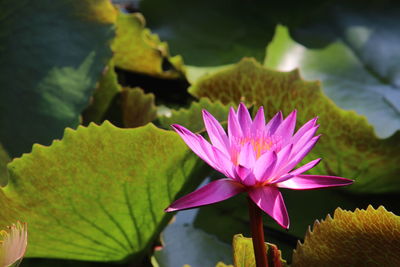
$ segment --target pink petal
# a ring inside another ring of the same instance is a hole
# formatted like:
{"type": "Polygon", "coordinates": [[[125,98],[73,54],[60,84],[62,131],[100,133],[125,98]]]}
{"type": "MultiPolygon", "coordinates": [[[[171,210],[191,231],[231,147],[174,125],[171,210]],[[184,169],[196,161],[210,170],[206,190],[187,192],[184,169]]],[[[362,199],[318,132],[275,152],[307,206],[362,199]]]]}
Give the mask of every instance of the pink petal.
{"type": "Polygon", "coordinates": [[[180,210],[187,209],[219,202],[227,199],[245,190],[245,187],[239,183],[227,178],[223,179],[220,179],[212,182],[193,192],[188,194],[177,200],[168,207],[165,211],[170,212],[180,210]]]}
{"type": "Polygon", "coordinates": [[[268,186],[261,187],[254,187],[249,191],[249,195],[253,202],[265,212],[269,215],[280,225],[285,228],[289,228],[289,219],[287,211],[281,194],[278,189],[279,188],[268,186]]]}
{"type": "Polygon", "coordinates": [[[208,111],[204,110],[202,112],[205,125],[208,135],[213,145],[223,152],[227,155],[229,155],[228,151],[229,147],[229,142],[226,134],[224,130],[220,124],[208,111]]]}
{"type": "Polygon", "coordinates": [[[237,115],[239,123],[242,129],[243,134],[247,136],[249,133],[251,126],[252,122],[251,117],[246,106],[242,103],[240,103],[238,108],[237,115]]]}
{"type": "Polygon", "coordinates": [[[283,188],[293,189],[300,190],[312,189],[329,187],[333,187],[349,185],[355,181],[340,177],[330,176],[308,175],[298,175],[286,181],[277,184],[278,187],[283,188]]]}
{"type": "Polygon", "coordinates": [[[311,150],[315,145],[318,140],[319,140],[320,136],[320,135],[314,137],[305,145],[303,147],[300,151],[296,152],[296,154],[292,156],[291,161],[288,165],[288,168],[286,168],[286,171],[289,171],[295,167],[311,150]]]}
{"type": "MultiPolygon", "coordinates": [[[[280,183],[292,178],[293,177],[299,175],[300,175],[305,172],[317,165],[321,160],[322,159],[317,159],[310,162],[287,174],[273,181],[273,183],[280,183]]],[[[283,169],[282,172],[283,174],[293,168],[289,165],[283,169]]]]}
{"type": "Polygon", "coordinates": [[[319,127],[319,125],[318,125],[311,128],[306,132],[295,142],[293,138],[291,142],[295,145],[294,146],[293,152],[296,153],[302,149],[314,136],[319,127]]]}
{"type": "Polygon", "coordinates": [[[248,168],[253,168],[256,158],[254,149],[250,142],[247,142],[241,149],[239,153],[238,164],[244,166],[248,168]]]}
{"type": "Polygon", "coordinates": [[[292,139],[293,144],[294,143],[297,143],[300,138],[309,130],[313,127],[317,125],[316,124],[318,117],[315,117],[303,125],[295,134],[292,139]]]}
{"type": "Polygon", "coordinates": [[[214,154],[212,150],[212,146],[201,136],[200,135],[196,135],[184,127],[176,124],[171,126],[181,137],[191,150],[208,164],[213,168],[217,170],[222,172],[222,171],[214,161],[214,154]]]}
{"type": "Polygon", "coordinates": [[[224,174],[229,178],[235,179],[239,178],[235,175],[234,167],[235,169],[235,167],[231,160],[223,153],[215,147],[212,147],[214,154],[215,162],[219,167],[220,168],[222,173],[224,174]]]}
{"type": "Polygon", "coordinates": [[[245,167],[240,165],[239,164],[236,168],[236,172],[237,172],[240,178],[242,184],[243,184],[250,187],[250,186],[254,186],[256,182],[256,180],[253,173],[252,173],[251,169],[245,167]]]}
{"type": "Polygon", "coordinates": [[[265,153],[259,158],[258,158],[255,164],[253,172],[255,176],[257,181],[262,182],[270,178],[270,176],[275,166],[277,159],[277,155],[275,151],[269,151],[265,153]]]}
{"type": "Polygon", "coordinates": [[[308,143],[301,148],[300,151],[294,152],[292,153],[291,157],[288,158],[288,161],[286,165],[281,168],[277,174],[277,176],[281,176],[290,171],[298,164],[303,160],[303,159],[311,150],[314,146],[318,140],[320,136],[316,136],[309,140],[308,143]]]}
{"type": "Polygon", "coordinates": [[[278,176],[278,177],[284,173],[283,168],[290,162],[288,161],[291,156],[291,153],[293,148],[293,144],[290,144],[286,146],[281,150],[277,153],[277,161],[272,175],[274,176],[278,176]]]}
{"type": "Polygon", "coordinates": [[[259,136],[263,134],[263,132],[265,124],[265,119],[264,110],[262,106],[261,106],[257,112],[251,127],[251,131],[255,136],[259,136]]]}
{"type": "Polygon", "coordinates": [[[281,123],[283,118],[282,113],[280,110],[267,124],[265,127],[265,133],[266,131],[269,135],[273,135],[278,127],[281,123]]]}
{"type": "Polygon", "coordinates": [[[317,165],[321,160],[321,158],[314,160],[302,166],[291,172],[289,173],[294,176],[299,175],[311,169],[317,165]]]}
{"type": "Polygon", "coordinates": [[[296,117],[297,111],[295,110],[289,114],[283,122],[279,125],[274,134],[275,135],[280,136],[283,140],[287,140],[291,137],[292,137],[295,127],[296,123],[296,117]]]}
{"type": "Polygon", "coordinates": [[[235,138],[233,137],[239,138],[243,136],[242,131],[238,121],[237,116],[233,108],[231,107],[229,112],[228,119],[228,134],[230,139],[235,138]]]}

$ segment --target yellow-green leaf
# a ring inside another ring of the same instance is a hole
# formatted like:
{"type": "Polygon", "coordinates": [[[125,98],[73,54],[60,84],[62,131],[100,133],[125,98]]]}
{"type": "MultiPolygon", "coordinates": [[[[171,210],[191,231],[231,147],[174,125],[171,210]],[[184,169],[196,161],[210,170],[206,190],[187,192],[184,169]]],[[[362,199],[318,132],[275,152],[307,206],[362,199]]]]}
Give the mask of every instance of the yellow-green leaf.
{"type": "Polygon", "coordinates": [[[155,105],[155,96],[151,93],[146,94],[142,89],[138,88],[124,88],[121,94],[122,107],[122,115],[124,127],[132,128],[144,125],[154,120],[157,116],[157,109],[155,105]]]}
{"type": "MultiPolygon", "coordinates": [[[[240,234],[236,234],[233,239],[233,249],[234,267],[254,267],[256,266],[254,254],[253,243],[252,238],[247,238],[240,234]]],[[[282,259],[280,251],[275,244],[266,243],[266,249],[267,259],[270,267],[277,267],[286,266],[286,262],[282,259]]]]}
{"type": "Polygon", "coordinates": [[[345,266],[400,266],[400,217],[388,211],[382,206],[377,209],[370,206],[365,210],[361,210],[357,209],[353,212],[343,210],[339,208],[335,211],[333,218],[328,215],[326,219],[320,222],[316,221],[313,226],[313,230],[307,233],[303,244],[299,243],[293,255],[293,267],[324,266],[328,267],[345,266]]]}
{"type": "Polygon", "coordinates": [[[97,261],[120,261],[126,259],[137,261],[148,252],[160,232],[171,218],[172,214],[165,213],[164,209],[177,197],[178,193],[184,193],[197,185],[195,177],[203,177],[201,170],[202,163],[189,151],[184,143],[176,133],[159,129],[151,124],[133,129],[120,129],[106,122],[99,126],[91,124],[87,127],[80,127],[76,130],[66,129],[63,139],[52,143],[49,147],[35,145],[31,153],[12,161],[9,165],[10,177],[8,185],[0,191],[0,228],[17,220],[27,222],[29,226],[29,243],[27,256],[97,261]]]}
{"type": "Polygon", "coordinates": [[[164,78],[178,78],[182,76],[184,72],[183,67],[183,61],[180,56],[170,57],[168,50],[168,46],[165,42],[161,42],[159,38],[156,34],[152,34],[149,29],[145,28],[145,18],[139,13],[127,14],[119,12],[117,22],[116,37],[112,45],[112,49],[115,53],[113,58],[117,67],[130,71],[154,76],[164,78]]]}

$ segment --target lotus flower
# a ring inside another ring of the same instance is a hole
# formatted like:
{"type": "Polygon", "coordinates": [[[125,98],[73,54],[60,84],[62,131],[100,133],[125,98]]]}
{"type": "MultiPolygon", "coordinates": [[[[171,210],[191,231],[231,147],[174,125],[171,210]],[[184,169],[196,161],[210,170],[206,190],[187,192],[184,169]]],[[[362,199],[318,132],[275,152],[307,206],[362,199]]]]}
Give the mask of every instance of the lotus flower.
{"type": "Polygon", "coordinates": [[[298,168],[294,169],[316,144],[320,136],[314,136],[319,126],[316,124],[317,118],[312,119],[305,124],[295,133],[296,115],[296,110],[291,113],[284,119],[280,111],[266,124],[263,107],[260,107],[253,121],[245,105],[242,102],[238,108],[237,114],[231,107],[228,117],[228,135],[217,120],[207,111],[203,109],[203,117],[205,125],[211,144],[200,135],[191,132],[183,126],[177,125],[171,125],[193,151],[210,166],[223,174],[226,178],[214,181],[195,191],[175,201],[164,211],[169,212],[197,207],[222,201],[242,192],[247,192],[252,201],[261,209],[269,215],[280,225],[285,228],[289,228],[289,217],[279,188],[301,190],[350,185],[353,181],[345,178],[321,175],[308,175],[302,174],[317,165],[321,159],[316,159],[298,168]]]}
{"type": "Polygon", "coordinates": [[[26,250],[27,244],[27,227],[26,223],[17,222],[17,224],[13,224],[12,226],[8,227],[8,231],[4,230],[0,231],[0,267],[18,266],[24,255],[26,250]]]}

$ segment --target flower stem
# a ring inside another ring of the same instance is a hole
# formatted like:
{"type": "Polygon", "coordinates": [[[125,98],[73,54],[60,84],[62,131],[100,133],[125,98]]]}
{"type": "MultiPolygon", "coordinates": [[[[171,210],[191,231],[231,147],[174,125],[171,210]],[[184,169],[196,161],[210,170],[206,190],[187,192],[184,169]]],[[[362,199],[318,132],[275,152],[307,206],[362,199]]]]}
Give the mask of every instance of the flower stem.
{"type": "Polygon", "coordinates": [[[262,216],[262,211],[248,196],[249,215],[250,219],[251,231],[253,241],[253,245],[256,262],[256,267],[268,267],[267,255],[265,243],[264,238],[264,234],[262,216]]]}

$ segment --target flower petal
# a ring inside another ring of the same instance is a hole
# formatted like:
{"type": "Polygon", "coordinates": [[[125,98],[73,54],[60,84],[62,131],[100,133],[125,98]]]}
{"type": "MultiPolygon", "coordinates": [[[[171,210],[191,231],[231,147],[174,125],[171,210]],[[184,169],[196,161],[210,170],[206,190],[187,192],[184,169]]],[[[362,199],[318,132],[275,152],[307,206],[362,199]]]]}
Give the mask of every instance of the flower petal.
{"type": "Polygon", "coordinates": [[[278,127],[281,123],[283,118],[282,113],[280,110],[267,124],[265,127],[265,133],[266,131],[269,135],[273,135],[278,127]]]}
{"type": "Polygon", "coordinates": [[[293,153],[295,154],[301,150],[314,136],[319,127],[319,125],[318,125],[311,128],[306,132],[299,138],[295,142],[293,137],[291,141],[294,145],[293,153]]]}
{"type": "Polygon", "coordinates": [[[231,107],[229,112],[228,119],[228,135],[230,140],[242,137],[242,131],[238,121],[237,116],[233,108],[234,107],[231,107]]]}
{"type": "Polygon", "coordinates": [[[236,167],[236,171],[239,177],[240,177],[241,183],[245,185],[250,187],[255,185],[256,181],[256,180],[253,173],[252,173],[251,169],[249,169],[241,165],[239,165],[236,167]]]}
{"type": "Polygon", "coordinates": [[[309,175],[299,175],[291,178],[283,182],[277,184],[278,187],[299,190],[303,190],[320,188],[331,187],[343,186],[352,184],[355,181],[346,178],[331,176],[309,175]]]}
{"type": "Polygon", "coordinates": [[[223,153],[217,148],[216,147],[212,147],[212,149],[214,153],[215,162],[219,167],[220,168],[222,173],[224,174],[229,178],[240,181],[235,173],[234,169],[235,167],[232,161],[223,153]]]}
{"type": "Polygon", "coordinates": [[[277,155],[275,151],[274,151],[269,150],[271,151],[269,151],[265,153],[259,158],[257,160],[254,167],[253,172],[257,181],[262,182],[270,178],[270,176],[275,166],[277,159],[277,155]]]}
{"type": "Polygon", "coordinates": [[[237,113],[238,120],[242,130],[242,132],[246,137],[249,133],[251,128],[252,122],[251,117],[248,110],[244,104],[240,102],[237,113]]]}
{"type": "Polygon", "coordinates": [[[280,136],[282,140],[289,140],[289,138],[293,135],[296,123],[296,116],[297,112],[298,111],[294,110],[286,117],[278,127],[275,132],[274,135],[280,136]]]}
{"type": "Polygon", "coordinates": [[[316,159],[302,166],[291,172],[289,173],[294,176],[299,175],[311,169],[317,165],[321,160],[321,158],[316,159]]]}
{"type": "Polygon", "coordinates": [[[227,199],[245,190],[245,187],[239,183],[227,178],[223,179],[220,179],[212,182],[191,193],[188,194],[177,200],[168,207],[165,211],[168,212],[192,208],[210,204],[222,201],[227,199]]]}
{"type": "Polygon", "coordinates": [[[212,146],[201,136],[200,135],[196,135],[184,127],[176,124],[170,126],[181,136],[181,137],[191,150],[208,164],[213,168],[221,172],[223,172],[222,171],[215,162],[214,158],[214,154],[212,150],[212,146]]]}
{"type": "Polygon", "coordinates": [[[257,112],[257,113],[251,126],[251,132],[255,137],[262,136],[263,136],[263,134],[265,123],[265,119],[264,110],[262,106],[261,106],[257,112]]]}
{"type": "Polygon", "coordinates": [[[223,152],[227,155],[229,155],[228,151],[229,147],[229,142],[226,134],[224,130],[220,124],[208,111],[204,110],[202,112],[205,125],[208,135],[213,145],[223,152]]]}
{"type": "Polygon", "coordinates": [[[310,139],[306,145],[303,145],[303,148],[296,152],[293,152],[290,157],[287,158],[287,160],[286,165],[282,165],[282,166],[276,174],[278,175],[276,176],[280,176],[284,175],[292,170],[296,165],[300,163],[303,159],[310,151],[314,146],[318,140],[320,136],[321,135],[313,137],[311,140],[310,139]]]}
{"type": "MultiPolygon", "coordinates": [[[[275,183],[280,183],[292,178],[293,177],[299,175],[300,175],[305,172],[317,165],[321,160],[320,158],[310,162],[287,174],[273,181],[275,183]]],[[[286,170],[290,168],[290,165],[288,165],[288,166],[283,169],[282,172],[284,174],[288,171],[286,170]]]]}
{"type": "Polygon", "coordinates": [[[294,135],[292,139],[292,143],[297,143],[300,138],[309,130],[313,127],[316,126],[320,126],[315,124],[317,123],[318,117],[315,117],[303,125],[294,135]]]}
{"type": "Polygon", "coordinates": [[[277,161],[272,175],[276,178],[278,178],[285,172],[284,169],[289,162],[290,156],[291,158],[291,153],[293,148],[293,144],[290,144],[284,147],[284,148],[277,153],[277,161]]]}
{"type": "Polygon", "coordinates": [[[311,150],[315,145],[318,140],[319,140],[320,136],[320,135],[311,138],[306,145],[304,145],[302,149],[292,156],[290,162],[287,167],[286,171],[289,171],[295,167],[311,150]]]}
{"type": "Polygon", "coordinates": [[[262,187],[254,187],[249,191],[249,195],[253,202],[265,212],[269,215],[280,225],[285,228],[289,228],[289,219],[288,215],[283,198],[281,194],[278,189],[279,188],[268,186],[262,187]]]}
{"type": "Polygon", "coordinates": [[[253,168],[256,158],[254,149],[251,143],[249,142],[248,142],[244,144],[239,153],[238,162],[238,164],[244,166],[248,168],[253,168]]]}

